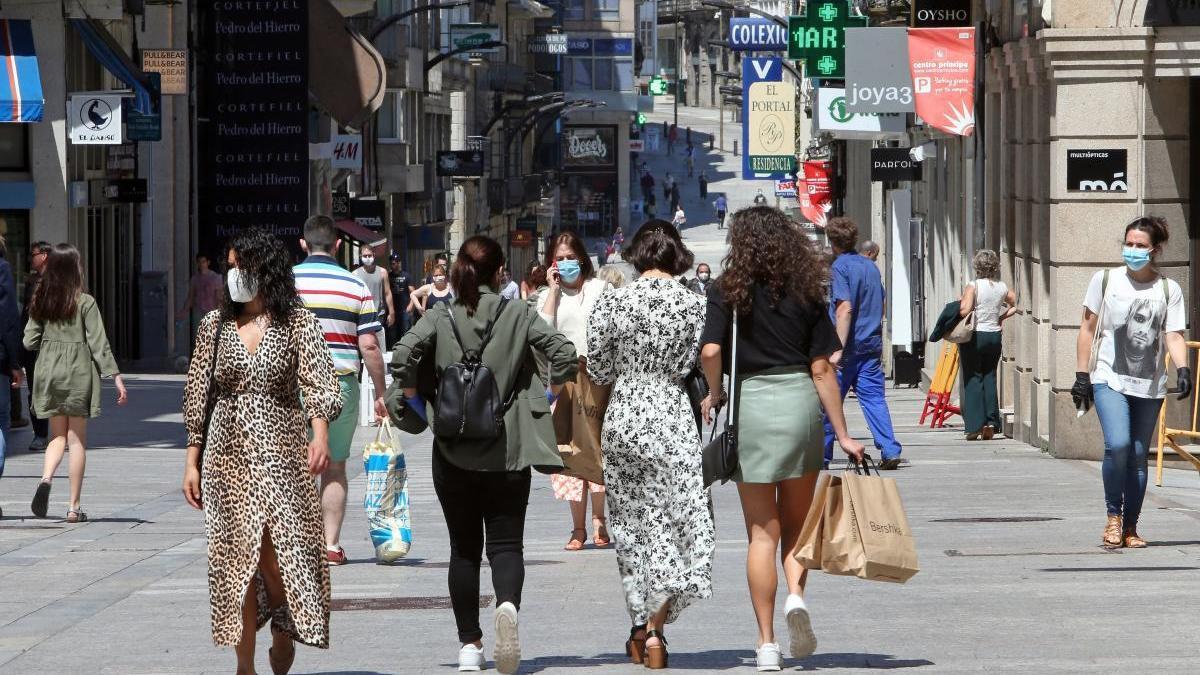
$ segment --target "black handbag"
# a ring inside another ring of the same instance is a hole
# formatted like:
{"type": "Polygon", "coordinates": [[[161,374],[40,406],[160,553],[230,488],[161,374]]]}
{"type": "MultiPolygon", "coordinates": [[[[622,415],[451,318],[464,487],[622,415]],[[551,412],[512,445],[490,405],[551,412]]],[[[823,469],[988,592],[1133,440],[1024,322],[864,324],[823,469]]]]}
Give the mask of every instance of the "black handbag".
{"type": "Polygon", "coordinates": [[[473,351],[465,348],[457,327],[452,306],[447,307],[453,335],[463,353],[462,360],[447,366],[442,373],[434,408],[434,433],[438,438],[449,441],[468,440],[493,440],[501,437],[504,432],[504,416],[515,395],[516,386],[506,399],[501,399],[493,371],[482,361],[482,355],[491,338],[494,326],[507,304],[508,299],[501,299],[496,314],[487,325],[479,347],[473,351]]]}
{"type": "Polygon", "coordinates": [[[736,312],[732,322],[732,343],[730,363],[730,385],[729,404],[722,432],[717,436],[715,425],[708,444],[702,450],[702,465],[704,482],[707,487],[719,481],[723,483],[728,482],[738,470],[739,464],[737,434],[735,425],[737,392],[736,367],[738,333],[736,312]]]}
{"type": "Polygon", "coordinates": [[[684,379],[684,387],[689,399],[698,430],[702,438],[703,422],[701,408],[702,401],[708,396],[709,391],[706,378],[701,367],[697,365],[691,369],[684,379]]]}

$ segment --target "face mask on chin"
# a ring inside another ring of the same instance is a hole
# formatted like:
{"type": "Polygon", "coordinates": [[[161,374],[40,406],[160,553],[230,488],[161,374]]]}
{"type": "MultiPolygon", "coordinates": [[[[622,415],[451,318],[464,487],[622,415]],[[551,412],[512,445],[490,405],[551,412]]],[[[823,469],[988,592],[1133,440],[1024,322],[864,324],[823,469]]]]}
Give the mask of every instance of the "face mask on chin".
{"type": "Polygon", "coordinates": [[[253,281],[247,278],[239,268],[232,268],[228,271],[226,280],[231,300],[236,303],[244,304],[252,301],[257,295],[257,286],[253,281]]]}

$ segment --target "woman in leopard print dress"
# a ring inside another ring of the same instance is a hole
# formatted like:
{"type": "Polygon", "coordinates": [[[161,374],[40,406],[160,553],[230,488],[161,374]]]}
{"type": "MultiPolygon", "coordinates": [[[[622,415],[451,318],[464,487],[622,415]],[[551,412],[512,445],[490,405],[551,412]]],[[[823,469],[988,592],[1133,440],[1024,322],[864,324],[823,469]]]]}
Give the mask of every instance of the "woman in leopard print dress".
{"type": "Polygon", "coordinates": [[[206,316],[199,329],[185,389],[184,414],[189,441],[183,489],[189,504],[204,509],[208,543],[211,616],[214,643],[236,647],[239,673],[253,673],[256,631],[269,621],[272,625],[271,665],[275,673],[286,673],[295,655],[294,641],[322,648],[328,648],[330,589],[319,503],[313,478],[329,465],[327,427],[340,411],[340,398],[332,361],[317,319],[299,303],[287,249],[273,235],[251,229],[233,239],[228,256],[229,271],[224,305],[206,316]],[[211,406],[211,419],[206,429],[205,418],[211,406]]]}

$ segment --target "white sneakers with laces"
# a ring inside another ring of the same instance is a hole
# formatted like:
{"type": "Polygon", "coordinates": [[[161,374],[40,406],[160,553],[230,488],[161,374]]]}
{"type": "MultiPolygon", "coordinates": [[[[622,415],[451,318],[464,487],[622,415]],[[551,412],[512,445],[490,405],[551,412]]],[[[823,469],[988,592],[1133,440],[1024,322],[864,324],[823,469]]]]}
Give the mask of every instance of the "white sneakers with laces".
{"type": "Polygon", "coordinates": [[[518,630],[518,617],[517,610],[512,603],[507,601],[500,604],[495,611],[494,617],[495,629],[495,645],[493,654],[496,668],[498,672],[504,675],[508,675],[516,672],[520,664],[521,654],[518,630]]]}
{"type": "Polygon", "coordinates": [[[458,660],[458,670],[461,672],[477,672],[481,670],[485,663],[484,653],[483,649],[472,644],[465,644],[460,650],[458,660]]]}
{"type": "Polygon", "coordinates": [[[756,667],[758,672],[773,672],[780,671],[782,667],[782,657],[781,650],[778,644],[774,643],[766,643],[759,647],[756,654],[756,667]]]}
{"type": "Polygon", "coordinates": [[[785,606],[785,615],[789,633],[790,645],[790,653],[793,658],[801,659],[811,655],[816,651],[817,641],[811,625],[811,618],[807,607],[801,595],[789,594],[785,606]]]}

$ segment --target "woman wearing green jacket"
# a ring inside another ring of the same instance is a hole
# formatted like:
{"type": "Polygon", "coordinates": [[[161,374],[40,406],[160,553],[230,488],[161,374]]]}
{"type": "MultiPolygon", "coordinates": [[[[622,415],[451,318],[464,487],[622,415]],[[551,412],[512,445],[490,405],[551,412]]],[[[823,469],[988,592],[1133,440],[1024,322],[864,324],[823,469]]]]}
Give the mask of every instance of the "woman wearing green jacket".
{"type": "Polygon", "coordinates": [[[50,440],[45,455],[43,476],[36,490],[30,510],[38,517],[46,517],[52,478],[69,447],[70,499],[66,522],[83,522],[88,518],[79,505],[86,460],[85,455],[87,419],[100,414],[100,377],[114,377],[118,406],[127,403],[127,392],[107,339],[102,319],[94,298],[83,291],[83,269],[79,252],[73,245],[61,243],[50,252],[42,279],[33,295],[23,341],[26,349],[36,353],[38,377],[33,388],[33,407],[38,418],[49,419],[50,440]]]}
{"type": "Polygon", "coordinates": [[[448,440],[435,435],[432,474],[435,490],[443,509],[450,537],[449,590],[460,642],[459,670],[478,671],[484,664],[479,617],[479,577],[486,530],[486,546],[496,598],[494,659],[498,673],[514,673],[521,659],[516,620],[524,581],[523,534],[532,468],[551,474],[562,469],[545,386],[537,374],[533,352],[541,352],[548,358],[552,396],[577,373],[578,359],[574,346],[566,337],[547,324],[527,302],[503,302],[497,291],[504,258],[501,246],[487,236],[473,236],[462,245],[451,272],[451,282],[457,293],[454,301],[433,307],[393,348],[391,370],[394,379],[386,400],[394,421],[402,415],[405,405],[420,404],[417,398],[418,372],[422,358],[432,358],[439,378],[447,367],[463,360],[463,348],[477,351],[490,324],[491,336],[479,358],[493,373],[499,396],[507,405],[502,433],[493,440],[448,440]],[[452,320],[457,327],[462,345],[455,336],[452,320]]]}

